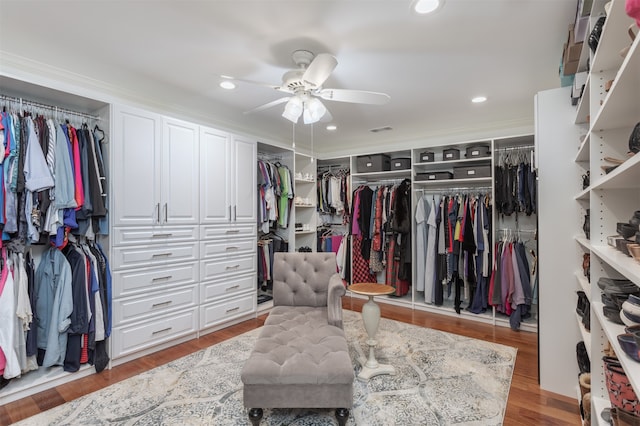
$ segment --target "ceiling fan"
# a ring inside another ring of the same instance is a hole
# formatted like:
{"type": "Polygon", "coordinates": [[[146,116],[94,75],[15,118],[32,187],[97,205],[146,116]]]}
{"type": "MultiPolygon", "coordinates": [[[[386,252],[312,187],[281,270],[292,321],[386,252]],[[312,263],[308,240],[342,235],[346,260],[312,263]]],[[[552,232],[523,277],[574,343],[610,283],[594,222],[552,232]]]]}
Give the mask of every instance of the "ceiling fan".
{"type": "Polygon", "coordinates": [[[355,90],[323,88],[322,86],[337,65],[336,57],[326,53],[315,55],[311,52],[306,50],[297,50],[292,53],[292,59],[298,68],[287,72],[282,76],[282,85],[273,85],[247,80],[233,79],[239,81],[266,86],[291,95],[280,98],[255,108],[244,113],[252,113],[264,110],[281,104],[286,103],[282,116],[296,124],[302,114],[304,124],[311,124],[323,119],[327,121],[331,121],[331,115],[320,99],[341,102],[380,105],[386,104],[390,100],[390,96],[384,93],[355,90]]]}

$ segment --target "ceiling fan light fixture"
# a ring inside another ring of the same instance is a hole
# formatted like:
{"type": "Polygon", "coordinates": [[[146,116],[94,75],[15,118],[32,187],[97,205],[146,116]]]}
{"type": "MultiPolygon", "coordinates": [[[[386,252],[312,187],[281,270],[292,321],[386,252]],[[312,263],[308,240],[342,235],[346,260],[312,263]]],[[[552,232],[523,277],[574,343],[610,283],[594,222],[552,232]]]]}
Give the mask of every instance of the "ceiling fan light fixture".
{"type": "Polygon", "coordinates": [[[444,0],[412,0],[411,7],[414,12],[421,15],[432,13],[443,7],[444,0]]]}
{"type": "Polygon", "coordinates": [[[311,98],[304,103],[304,110],[303,119],[305,124],[311,124],[317,122],[324,116],[327,111],[326,107],[323,104],[319,99],[315,98],[311,98]]]}
{"type": "Polygon", "coordinates": [[[300,98],[295,96],[290,98],[286,105],[282,116],[293,123],[297,123],[298,120],[303,111],[303,104],[300,98]]]}

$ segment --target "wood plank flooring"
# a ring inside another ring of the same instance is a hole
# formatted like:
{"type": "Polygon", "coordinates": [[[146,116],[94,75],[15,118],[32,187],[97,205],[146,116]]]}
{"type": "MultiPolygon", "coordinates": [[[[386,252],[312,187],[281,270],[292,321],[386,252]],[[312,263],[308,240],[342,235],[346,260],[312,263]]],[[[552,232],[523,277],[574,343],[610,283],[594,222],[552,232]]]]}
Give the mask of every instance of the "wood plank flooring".
{"type": "MultiPolygon", "coordinates": [[[[515,347],[518,351],[505,418],[504,425],[580,425],[580,421],[577,400],[542,390],[538,387],[537,370],[537,334],[523,331],[517,332],[504,327],[496,327],[471,321],[384,304],[380,304],[382,316],[386,318],[515,347]]],[[[255,319],[246,321],[202,337],[104,371],[51,389],[5,405],[0,408],[0,425],[6,425],[34,415],[74,399],[153,368],[264,325],[265,314],[255,319]]],[[[364,300],[346,297],[342,300],[344,308],[360,312],[364,300]]]]}

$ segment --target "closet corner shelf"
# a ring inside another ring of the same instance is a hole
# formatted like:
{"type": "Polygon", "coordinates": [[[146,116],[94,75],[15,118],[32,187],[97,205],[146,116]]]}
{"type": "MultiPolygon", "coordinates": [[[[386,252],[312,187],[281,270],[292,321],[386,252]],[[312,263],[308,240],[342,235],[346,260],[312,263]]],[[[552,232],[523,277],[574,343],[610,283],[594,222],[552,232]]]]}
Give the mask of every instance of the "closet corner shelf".
{"type": "Polygon", "coordinates": [[[606,336],[618,357],[636,393],[640,392],[640,364],[632,359],[624,353],[617,340],[617,336],[624,333],[624,325],[615,324],[604,317],[603,311],[604,303],[596,301],[591,304],[606,336]]]}
{"type": "Polygon", "coordinates": [[[610,173],[601,178],[593,187],[593,189],[620,189],[637,188],[640,181],[640,155],[636,154],[627,160],[610,173]]]}
{"type": "Polygon", "coordinates": [[[640,286],[640,264],[632,258],[627,256],[611,246],[597,244],[599,245],[592,245],[591,249],[593,253],[610,265],[615,268],[615,269],[637,285],[640,286]]]}
{"type": "Polygon", "coordinates": [[[592,249],[592,245],[590,241],[591,240],[589,240],[583,236],[576,236],[575,239],[583,248],[589,251],[593,250],[592,249]]]}
{"type": "Polygon", "coordinates": [[[584,138],[581,143],[574,162],[579,163],[584,162],[588,163],[590,160],[590,154],[589,150],[590,142],[590,132],[584,138]]]}
{"type": "Polygon", "coordinates": [[[590,195],[591,189],[592,188],[588,187],[587,188],[583,190],[574,197],[574,198],[576,201],[583,200],[588,200],[590,199],[590,195]]]}
{"type": "Polygon", "coordinates": [[[581,336],[587,350],[587,353],[591,354],[591,338],[590,331],[585,328],[583,322],[582,324],[582,319],[577,312],[575,314],[577,323],[580,330],[581,336]]]}
{"type": "Polygon", "coordinates": [[[582,271],[577,271],[576,270],[575,275],[578,281],[582,291],[584,291],[590,301],[591,299],[591,287],[589,282],[582,271]]]}
{"type": "Polygon", "coordinates": [[[298,183],[314,183],[317,182],[313,179],[307,179],[295,178],[295,182],[298,183]]]}

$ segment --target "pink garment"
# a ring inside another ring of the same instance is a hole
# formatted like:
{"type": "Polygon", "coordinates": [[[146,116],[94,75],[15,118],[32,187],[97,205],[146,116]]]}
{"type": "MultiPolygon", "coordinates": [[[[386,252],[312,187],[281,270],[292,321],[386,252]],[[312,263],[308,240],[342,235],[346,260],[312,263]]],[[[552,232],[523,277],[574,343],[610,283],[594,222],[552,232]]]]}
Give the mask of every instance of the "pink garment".
{"type": "Polygon", "coordinates": [[[79,143],[77,136],[76,129],[70,126],[69,127],[70,140],[72,149],[72,159],[74,170],[75,196],[75,200],[77,204],[76,210],[80,210],[84,203],[84,192],[81,173],[81,165],[79,143]]]}
{"type": "Polygon", "coordinates": [[[358,224],[359,208],[360,188],[355,191],[354,199],[352,204],[353,210],[353,214],[351,219],[352,229],[352,235],[361,235],[361,231],[358,224]]]}
{"type": "Polygon", "coordinates": [[[629,16],[636,20],[636,23],[639,28],[640,26],[640,0],[626,0],[625,6],[625,10],[628,16],[629,16]]]}
{"type": "Polygon", "coordinates": [[[343,236],[339,235],[335,235],[337,236],[331,236],[332,253],[333,252],[337,254],[339,248],[342,241],[343,236]]]}

